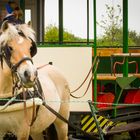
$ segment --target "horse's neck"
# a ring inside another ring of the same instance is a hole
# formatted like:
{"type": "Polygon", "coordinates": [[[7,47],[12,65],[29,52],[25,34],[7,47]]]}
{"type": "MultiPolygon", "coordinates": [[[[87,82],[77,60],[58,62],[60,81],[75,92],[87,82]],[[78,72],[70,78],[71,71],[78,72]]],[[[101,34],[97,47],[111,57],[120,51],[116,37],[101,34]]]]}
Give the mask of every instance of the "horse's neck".
{"type": "Polygon", "coordinates": [[[11,94],[12,96],[12,78],[10,70],[5,64],[4,62],[3,65],[3,69],[0,65],[0,96],[5,96],[3,95],[7,96],[9,94],[10,95],[11,94]]]}

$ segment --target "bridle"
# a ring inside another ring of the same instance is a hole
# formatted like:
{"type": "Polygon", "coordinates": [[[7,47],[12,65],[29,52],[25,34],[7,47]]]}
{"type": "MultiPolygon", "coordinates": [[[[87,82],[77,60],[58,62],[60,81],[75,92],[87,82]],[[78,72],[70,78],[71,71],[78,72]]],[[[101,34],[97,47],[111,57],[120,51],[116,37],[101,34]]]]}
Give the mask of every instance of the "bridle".
{"type": "Polygon", "coordinates": [[[11,70],[12,72],[16,72],[18,67],[25,61],[28,60],[32,62],[33,65],[33,62],[31,58],[29,57],[25,57],[20,60],[20,61],[15,64],[12,64],[10,61],[10,56],[9,58],[10,54],[10,50],[8,46],[5,46],[1,48],[0,53],[0,58],[2,69],[3,67],[3,59],[4,59],[6,63],[11,70]]]}
{"type": "MultiPolygon", "coordinates": [[[[3,57],[5,61],[9,67],[14,73],[20,65],[22,63],[27,60],[31,61],[33,63],[32,59],[29,57],[25,57],[21,59],[18,63],[14,64],[13,65],[10,61],[11,53],[10,47],[6,44],[5,46],[1,46],[0,49],[0,58],[2,69],[3,67],[3,57]]],[[[30,38],[28,39],[31,39],[32,43],[32,45],[30,49],[31,57],[35,56],[37,52],[37,47],[35,42],[30,38]]],[[[21,32],[19,32],[19,36],[20,35],[23,37],[25,37],[23,33],[21,32]]]]}
{"type": "MultiPolygon", "coordinates": [[[[27,60],[31,62],[33,64],[32,58],[28,57],[24,57],[15,64],[12,64],[10,60],[11,56],[11,51],[9,46],[8,45],[2,46],[0,49],[0,56],[1,66],[3,70],[3,62],[4,60],[9,68],[10,68],[13,81],[13,85],[14,89],[17,85],[17,84],[19,81],[22,82],[20,79],[20,78],[17,72],[17,68],[24,62],[27,60]]],[[[13,92],[14,94],[14,91],[13,92]]]]}
{"type": "MultiPolygon", "coordinates": [[[[20,61],[15,64],[12,64],[10,60],[11,56],[11,47],[7,45],[9,44],[7,44],[5,45],[0,47],[0,58],[1,66],[3,69],[3,60],[4,60],[10,69],[12,74],[12,76],[16,74],[17,76],[17,69],[23,62],[27,60],[31,62],[33,65],[32,57],[36,55],[37,51],[37,47],[35,41],[34,42],[31,38],[27,38],[30,39],[32,43],[31,43],[32,45],[30,49],[31,58],[29,57],[25,57],[20,60],[20,61]]],[[[26,38],[26,37],[22,31],[18,31],[18,34],[24,38],[26,38]]]]}
{"type": "MultiPolygon", "coordinates": [[[[31,62],[33,64],[32,58],[37,52],[37,50],[35,42],[31,39],[32,43],[31,50],[30,49],[31,53],[30,51],[31,55],[31,59],[30,57],[25,57],[20,60],[20,61],[15,64],[12,64],[10,60],[11,56],[11,51],[9,46],[8,45],[2,46],[0,48],[0,61],[2,69],[4,69],[3,65],[3,61],[5,61],[8,67],[10,68],[11,72],[13,86],[13,90],[12,91],[13,97],[16,97],[18,94],[18,90],[21,90],[23,95],[24,109],[26,119],[29,126],[31,126],[35,120],[36,118],[36,110],[35,112],[36,108],[35,105],[34,96],[30,98],[33,98],[33,111],[32,120],[30,124],[29,125],[28,118],[26,103],[26,93],[28,90],[28,88],[25,88],[19,75],[17,71],[18,67],[24,62],[27,60],[31,62]]],[[[33,85],[33,92],[39,92],[40,85],[38,87],[38,82],[39,82],[37,78],[36,81],[33,83],[36,85],[33,85]]],[[[8,105],[7,103],[7,106],[11,103],[10,100],[8,105]]],[[[41,93],[37,93],[39,94],[41,93]]]]}

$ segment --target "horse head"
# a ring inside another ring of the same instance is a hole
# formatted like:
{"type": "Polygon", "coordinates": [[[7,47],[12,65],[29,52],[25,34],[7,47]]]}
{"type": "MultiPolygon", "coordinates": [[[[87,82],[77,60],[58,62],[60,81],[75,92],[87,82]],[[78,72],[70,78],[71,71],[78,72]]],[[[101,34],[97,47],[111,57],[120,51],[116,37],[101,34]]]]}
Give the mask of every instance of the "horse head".
{"type": "Polygon", "coordinates": [[[35,35],[33,30],[30,26],[25,24],[17,25],[13,25],[5,21],[2,25],[1,29],[0,40],[0,57],[1,65],[3,65],[3,61],[5,61],[9,69],[11,70],[12,74],[18,74],[18,76],[25,87],[32,87],[37,76],[37,70],[33,64],[32,59],[32,57],[36,54],[37,50],[36,44],[35,41],[35,35]]]}

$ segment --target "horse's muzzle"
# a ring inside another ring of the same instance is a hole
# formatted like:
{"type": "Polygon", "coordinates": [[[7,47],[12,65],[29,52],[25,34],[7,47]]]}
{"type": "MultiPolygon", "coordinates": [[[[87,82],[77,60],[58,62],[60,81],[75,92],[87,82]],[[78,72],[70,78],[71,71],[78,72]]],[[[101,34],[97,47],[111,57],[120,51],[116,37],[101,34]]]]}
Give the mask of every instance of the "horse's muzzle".
{"type": "Polygon", "coordinates": [[[24,87],[29,88],[34,86],[35,81],[37,77],[37,71],[31,72],[27,70],[25,70],[22,77],[21,76],[21,80],[22,82],[24,87]]]}
{"type": "Polygon", "coordinates": [[[20,80],[24,87],[29,88],[34,86],[35,80],[36,80],[38,75],[37,70],[31,63],[28,65],[20,65],[20,66],[17,70],[17,72],[19,76],[20,80]]]}

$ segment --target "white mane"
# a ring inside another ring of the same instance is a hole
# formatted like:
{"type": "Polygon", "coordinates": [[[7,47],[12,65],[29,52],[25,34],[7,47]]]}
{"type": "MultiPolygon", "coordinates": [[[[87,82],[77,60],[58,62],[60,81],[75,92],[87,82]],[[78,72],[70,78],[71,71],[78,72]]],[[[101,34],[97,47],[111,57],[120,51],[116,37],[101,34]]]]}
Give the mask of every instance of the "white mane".
{"type": "Polygon", "coordinates": [[[8,28],[4,31],[1,32],[0,39],[0,47],[3,46],[5,46],[6,45],[9,40],[10,42],[10,40],[15,38],[15,36],[19,36],[19,32],[23,33],[26,38],[29,39],[33,39],[31,40],[35,41],[35,34],[34,30],[27,25],[25,24],[13,25],[9,23],[8,26],[8,28]]]}

